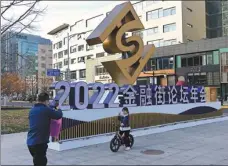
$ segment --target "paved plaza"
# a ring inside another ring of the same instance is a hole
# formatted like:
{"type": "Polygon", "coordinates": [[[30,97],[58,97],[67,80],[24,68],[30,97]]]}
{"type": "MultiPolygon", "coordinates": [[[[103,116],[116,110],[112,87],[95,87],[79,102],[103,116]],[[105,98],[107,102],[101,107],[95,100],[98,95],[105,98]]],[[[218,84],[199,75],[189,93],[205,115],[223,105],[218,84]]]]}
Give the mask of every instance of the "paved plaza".
{"type": "MultiPolygon", "coordinates": [[[[109,143],[106,143],[77,149],[60,152],[48,150],[48,164],[51,165],[109,165],[150,165],[148,164],[157,165],[175,165],[173,164],[182,165],[202,165],[211,164],[228,165],[228,133],[227,131],[228,121],[224,121],[195,127],[182,129],[135,138],[135,145],[131,151],[124,151],[122,147],[117,153],[112,153],[109,148],[109,143]],[[158,150],[163,153],[157,155],[145,154],[141,152],[147,150],[158,150]]],[[[32,165],[32,159],[25,144],[26,137],[26,133],[15,134],[3,135],[1,143],[2,147],[1,152],[1,164],[6,165],[32,165]]]]}

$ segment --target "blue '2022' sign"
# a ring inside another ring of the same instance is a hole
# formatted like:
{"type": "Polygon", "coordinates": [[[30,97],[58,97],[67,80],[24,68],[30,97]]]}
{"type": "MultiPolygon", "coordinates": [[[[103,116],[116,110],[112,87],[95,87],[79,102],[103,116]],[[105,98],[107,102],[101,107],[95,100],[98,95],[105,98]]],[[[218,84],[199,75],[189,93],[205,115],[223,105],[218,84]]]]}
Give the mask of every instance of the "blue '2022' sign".
{"type": "Polygon", "coordinates": [[[206,93],[204,87],[200,86],[169,86],[145,85],[127,85],[120,87],[114,83],[105,84],[99,83],[94,83],[88,84],[85,82],[70,83],[66,81],[61,81],[54,84],[49,88],[57,90],[62,90],[62,92],[57,94],[54,99],[59,101],[59,104],[63,110],[76,109],[85,109],[110,108],[136,106],[160,105],[167,104],[188,103],[205,102],[206,93]],[[105,91],[110,91],[102,103],[100,101],[104,95],[105,91]],[[66,100],[69,95],[69,103],[63,104],[66,100]],[[89,91],[92,91],[93,93],[91,97],[89,97],[89,91]],[[119,99],[119,103],[115,103],[117,96],[119,99]]]}

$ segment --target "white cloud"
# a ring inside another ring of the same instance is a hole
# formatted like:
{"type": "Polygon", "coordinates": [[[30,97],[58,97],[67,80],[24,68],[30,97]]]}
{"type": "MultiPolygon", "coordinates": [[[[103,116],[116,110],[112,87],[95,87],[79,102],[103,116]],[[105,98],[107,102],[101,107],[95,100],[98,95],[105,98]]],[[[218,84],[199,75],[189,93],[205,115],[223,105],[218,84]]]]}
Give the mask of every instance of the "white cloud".
{"type": "MultiPolygon", "coordinates": [[[[38,21],[32,25],[36,25],[37,31],[33,32],[30,33],[34,34],[39,35],[46,38],[51,38],[52,37],[46,34],[51,30],[64,23],[68,23],[71,24],[80,19],[84,17],[82,16],[86,14],[84,13],[92,12],[101,8],[105,6],[108,6],[114,3],[117,3],[114,1],[40,1],[37,7],[43,9],[41,8],[47,7],[47,9],[46,13],[41,16],[36,20],[38,21]]],[[[14,9],[9,10],[7,17],[16,16],[20,16],[22,12],[23,13],[26,8],[22,6],[23,7],[18,7],[14,9]]],[[[27,33],[29,32],[25,31],[23,32],[27,33]]]]}
{"type": "Polygon", "coordinates": [[[40,31],[36,33],[44,37],[51,38],[51,37],[47,35],[48,32],[58,26],[64,23],[71,23],[75,21],[79,18],[82,18],[84,13],[87,12],[94,11],[92,10],[97,10],[98,8],[111,3],[110,1],[43,1],[41,5],[43,7],[47,5],[48,6],[46,14],[44,15],[39,23],[38,27],[40,31]]]}

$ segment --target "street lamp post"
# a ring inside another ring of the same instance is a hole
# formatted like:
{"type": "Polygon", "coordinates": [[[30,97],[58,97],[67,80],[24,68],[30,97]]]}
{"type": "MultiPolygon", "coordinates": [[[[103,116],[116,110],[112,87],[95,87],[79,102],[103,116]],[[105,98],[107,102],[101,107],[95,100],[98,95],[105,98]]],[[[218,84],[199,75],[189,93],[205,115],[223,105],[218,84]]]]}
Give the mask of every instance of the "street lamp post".
{"type": "Polygon", "coordinates": [[[68,61],[68,66],[66,74],[67,74],[67,78],[66,76],[67,81],[70,81],[70,47],[69,43],[70,39],[74,36],[73,35],[69,36],[69,31],[67,34],[67,51],[68,59],[67,57],[68,61]]]}

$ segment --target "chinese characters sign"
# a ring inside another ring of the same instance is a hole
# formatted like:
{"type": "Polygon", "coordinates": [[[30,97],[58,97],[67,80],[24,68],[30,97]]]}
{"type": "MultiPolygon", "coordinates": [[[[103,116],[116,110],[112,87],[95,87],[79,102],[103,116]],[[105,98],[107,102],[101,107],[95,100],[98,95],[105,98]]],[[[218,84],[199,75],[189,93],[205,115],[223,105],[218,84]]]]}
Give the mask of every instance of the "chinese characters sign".
{"type": "Polygon", "coordinates": [[[51,89],[62,90],[62,93],[58,93],[53,100],[58,100],[60,105],[63,110],[72,109],[95,109],[124,107],[145,106],[155,105],[174,104],[183,103],[181,104],[195,103],[199,102],[201,103],[206,101],[206,95],[205,88],[201,86],[167,86],[165,87],[161,86],[149,85],[127,85],[120,87],[114,83],[108,84],[96,83],[88,84],[85,82],[70,83],[65,81],[59,81],[61,82],[54,83],[51,87],[51,89]],[[89,91],[92,91],[93,93],[90,98],[89,91]],[[119,103],[115,103],[116,99],[119,99],[119,103]],[[107,95],[105,95],[105,91],[109,91],[107,95]],[[69,100],[67,103],[66,100],[69,96],[69,100]]]}

